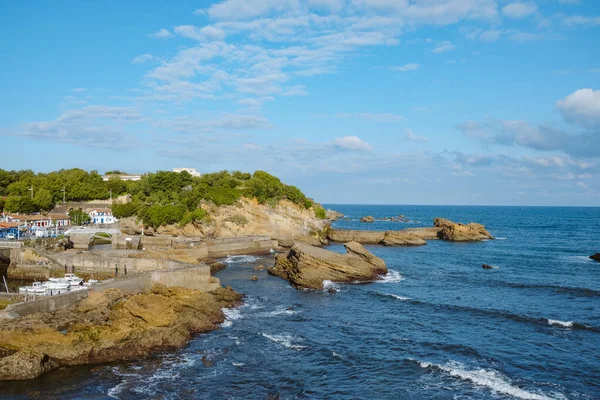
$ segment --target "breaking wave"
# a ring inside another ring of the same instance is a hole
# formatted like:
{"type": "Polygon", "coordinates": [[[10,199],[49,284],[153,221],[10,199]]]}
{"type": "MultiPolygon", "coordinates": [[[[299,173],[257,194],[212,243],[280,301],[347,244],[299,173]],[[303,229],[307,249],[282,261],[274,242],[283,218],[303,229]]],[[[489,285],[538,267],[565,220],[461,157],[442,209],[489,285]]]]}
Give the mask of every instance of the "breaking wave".
{"type": "Polygon", "coordinates": [[[543,394],[540,394],[525,390],[512,383],[511,380],[493,369],[479,369],[471,370],[466,368],[466,366],[458,362],[452,361],[442,365],[413,360],[418,363],[421,368],[440,371],[449,375],[449,376],[473,383],[475,385],[488,388],[495,393],[503,394],[526,400],[551,400],[551,398],[543,394]]]}
{"type": "Polygon", "coordinates": [[[281,345],[287,348],[297,350],[301,350],[306,348],[309,346],[303,346],[293,342],[302,341],[298,338],[294,337],[290,335],[271,335],[263,333],[262,332],[262,336],[273,342],[281,345]]]}

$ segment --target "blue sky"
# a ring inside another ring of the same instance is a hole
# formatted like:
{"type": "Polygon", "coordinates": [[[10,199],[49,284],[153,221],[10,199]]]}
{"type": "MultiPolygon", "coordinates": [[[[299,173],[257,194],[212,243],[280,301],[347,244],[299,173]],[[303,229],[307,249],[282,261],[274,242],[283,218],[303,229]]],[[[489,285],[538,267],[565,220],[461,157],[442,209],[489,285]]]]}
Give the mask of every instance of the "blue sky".
{"type": "Polygon", "coordinates": [[[133,173],[192,166],[203,172],[225,169],[268,170],[324,203],[545,205],[600,205],[600,2],[589,0],[328,0],[114,1],[92,2],[59,0],[44,8],[30,2],[4,1],[0,15],[0,139],[3,150],[0,168],[45,171],[74,167],[103,171],[117,169],[133,173]]]}

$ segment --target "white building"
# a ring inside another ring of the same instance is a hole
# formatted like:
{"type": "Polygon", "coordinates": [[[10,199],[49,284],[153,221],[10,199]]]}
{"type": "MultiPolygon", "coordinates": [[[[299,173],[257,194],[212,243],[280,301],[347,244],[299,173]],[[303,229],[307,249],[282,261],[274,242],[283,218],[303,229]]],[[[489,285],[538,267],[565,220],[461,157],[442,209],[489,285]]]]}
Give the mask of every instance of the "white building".
{"type": "Polygon", "coordinates": [[[202,175],[201,173],[197,172],[195,168],[175,168],[174,167],[173,172],[180,173],[184,171],[188,172],[191,176],[196,177],[201,177],[202,175]]]}
{"type": "Polygon", "coordinates": [[[110,211],[104,211],[94,210],[89,213],[91,220],[90,222],[94,224],[113,224],[117,222],[118,220],[114,217],[110,211]]]}
{"type": "Polygon", "coordinates": [[[109,181],[112,177],[116,177],[120,179],[122,181],[140,181],[142,177],[141,175],[120,174],[108,174],[110,175],[105,175],[102,177],[103,181],[109,181]]]}

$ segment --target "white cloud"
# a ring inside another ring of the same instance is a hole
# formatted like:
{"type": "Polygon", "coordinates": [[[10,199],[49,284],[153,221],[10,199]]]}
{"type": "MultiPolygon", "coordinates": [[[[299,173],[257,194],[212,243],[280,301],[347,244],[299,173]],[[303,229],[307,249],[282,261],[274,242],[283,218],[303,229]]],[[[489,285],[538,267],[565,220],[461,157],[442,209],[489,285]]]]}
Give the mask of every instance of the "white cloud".
{"type": "Polygon", "coordinates": [[[416,142],[427,142],[428,140],[426,137],[417,135],[411,130],[410,129],[406,129],[403,138],[406,140],[416,142]]]}
{"type": "Polygon", "coordinates": [[[567,26],[579,26],[577,25],[591,26],[600,25],[600,17],[595,17],[575,16],[568,16],[563,18],[562,23],[567,26]]]}
{"type": "Polygon", "coordinates": [[[487,30],[479,35],[479,39],[484,42],[492,42],[498,40],[502,34],[502,31],[498,30],[487,30]]]}
{"type": "Polygon", "coordinates": [[[342,137],[336,138],[331,142],[329,143],[331,146],[340,150],[353,151],[368,151],[372,150],[371,145],[365,142],[356,136],[346,136],[342,137]]]}
{"type": "Polygon", "coordinates": [[[150,61],[154,59],[154,57],[150,54],[145,54],[135,57],[132,61],[132,63],[137,64],[142,64],[148,61],[150,61]]]}
{"type": "Polygon", "coordinates": [[[166,29],[162,29],[147,36],[160,39],[163,38],[169,38],[173,36],[171,32],[166,29]]]}
{"type": "Polygon", "coordinates": [[[437,44],[432,51],[434,53],[441,53],[453,50],[455,49],[454,45],[449,41],[442,41],[437,44]]]}
{"type": "Polygon", "coordinates": [[[78,93],[85,92],[89,89],[81,87],[80,87],[76,88],[74,88],[73,87],[72,92],[78,93]]]}
{"type": "Polygon", "coordinates": [[[410,63],[402,66],[396,66],[390,67],[390,70],[399,72],[403,72],[414,71],[419,69],[419,64],[414,63],[410,63]]]}
{"type": "Polygon", "coordinates": [[[541,40],[545,37],[541,34],[524,32],[515,32],[511,34],[510,34],[509,38],[510,40],[523,43],[527,42],[538,41],[536,40],[541,40]]]}
{"type": "Polygon", "coordinates": [[[89,106],[78,109],[65,111],[56,119],[48,121],[24,123],[15,131],[14,135],[55,142],[63,142],[79,146],[105,148],[111,150],[123,150],[130,147],[135,141],[128,133],[125,126],[130,124],[142,122],[142,117],[137,111],[131,108],[123,107],[99,106],[89,106]]]}
{"type": "Polygon", "coordinates": [[[574,92],[557,102],[557,106],[561,111],[566,120],[579,124],[585,127],[600,127],[600,90],[595,90],[588,88],[584,89],[580,89],[574,92]]]}
{"type": "Polygon", "coordinates": [[[508,17],[517,19],[522,18],[535,14],[537,11],[537,6],[532,2],[516,2],[505,5],[502,9],[502,14],[508,17]]]}
{"type": "Polygon", "coordinates": [[[174,32],[179,35],[185,37],[193,39],[199,41],[220,41],[225,39],[226,35],[224,30],[215,26],[211,26],[211,25],[200,28],[192,25],[182,25],[174,28],[174,32]]]}

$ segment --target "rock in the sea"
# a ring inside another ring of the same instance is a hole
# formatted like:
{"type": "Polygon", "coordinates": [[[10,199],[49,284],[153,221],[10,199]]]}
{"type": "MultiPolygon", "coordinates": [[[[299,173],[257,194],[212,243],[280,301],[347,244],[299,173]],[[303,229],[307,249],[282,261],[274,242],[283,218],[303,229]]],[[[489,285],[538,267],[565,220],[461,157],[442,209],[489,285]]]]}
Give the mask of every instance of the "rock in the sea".
{"type": "Polygon", "coordinates": [[[485,269],[493,269],[494,267],[488,264],[482,264],[482,268],[485,269]]]}
{"type": "Polygon", "coordinates": [[[454,222],[443,218],[436,218],[434,221],[434,226],[441,229],[439,237],[444,240],[459,242],[467,241],[479,241],[487,239],[493,239],[493,236],[487,231],[483,225],[476,223],[463,224],[454,222]]]}
{"type": "Polygon", "coordinates": [[[426,245],[427,243],[425,240],[416,235],[407,232],[401,231],[386,231],[381,243],[387,246],[415,246],[426,245]]]}
{"type": "Polygon", "coordinates": [[[353,241],[358,242],[364,244],[378,244],[382,242],[386,233],[382,231],[351,230],[335,229],[330,229],[328,233],[328,238],[334,242],[338,242],[345,243],[353,241]]]}
{"type": "Polygon", "coordinates": [[[254,267],[255,272],[256,271],[260,271],[265,269],[264,265],[259,265],[261,266],[254,267]]]}
{"type": "Polygon", "coordinates": [[[258,276],[255,275],[251,277],[250,280],[253,281],[258,281],[259,277],[258,279],[258,276]]]}
{"type": "Polygon", "coordinates": [[[306,288],[323,290],[323,281],[341,282],[372,281],[387,273],[387,268],[383,260],[373,255],[357,242],[345,243],[347,254],[341,254],[301,243],[295,243],[288,254],[279,254],[276,258],[275,265],[268,269],[269,273],[287,280],[297,289],[306,288]]]}
{"type": "Polygon", "coordinates": [[[329,209],[327,210],[326,211],[326,219],[333,221],[337,220],[344,217],[344,214],[338,212],[330,209],[329,209]]]}
{"type": "Polygon", "coordinates": [[[360,219],[360,222],[365,223],[371,223],[375,222],[375,221],[374,217],[370,216],[365,216],[360,219]]]}
{"type": "Polygon", "coordinates": [[[600,262],[600,253],[597,253],[589,257],[590,259],[600,262]]]}

